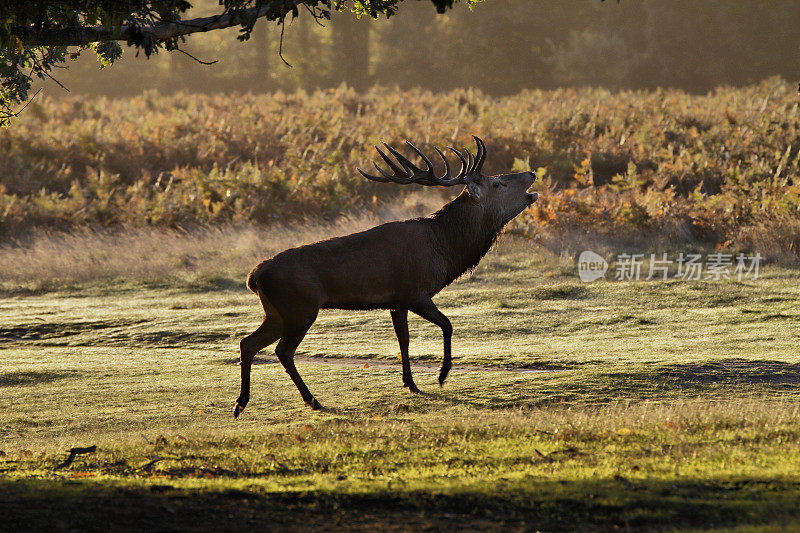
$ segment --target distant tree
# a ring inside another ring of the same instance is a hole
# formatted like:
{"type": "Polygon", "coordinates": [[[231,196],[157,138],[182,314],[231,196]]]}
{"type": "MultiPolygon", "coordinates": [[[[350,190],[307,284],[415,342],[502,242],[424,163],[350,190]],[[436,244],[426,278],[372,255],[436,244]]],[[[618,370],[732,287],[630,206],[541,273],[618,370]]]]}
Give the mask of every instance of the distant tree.
{"type": "Polygon", "coordinates": [[[369,44],[369,25],[363,20],[359,20],[352,17],[336,17],[332,25],[333,51],[334,60],[341,66],[341,71],[335,73],[331,82],[347,82],[358,91],[370,86],[369,61],[370,57],[369,44]]]}
{"type": "MultiPolygon", "coordinates": [[[[82,50],[89,49],[95,53],[102,66],[108,66],[122,55],[121,41],[148,57],[160,51],[181,51],[180,46],[190,34],[237,26],[241,27],[238,39],[244,41],[249,39],[257,22],[262,19],[284,25],[287,17],[296,18],[303,9],[317,21],[331,19],[330,10],[349,11],[358,18],[365,16],[375,19],[382,15],[388,18],[394,14],[405,0],[220,0],[218,12],[210,16],[183,20],[183,15],[193,7],[188,0],[128,0],[123,2],[106,0],[58,0],[50,2],[27,1],[0,2],[0,125],[8,124],[9,119],[18,114],[14,109],[28,100],[33,77],[53,79],[52,70],[70,58],[76,58],[82,50]],[[67,47],[78,47],[70,53],[67,47]]],[[[460,0],[430,0],[441,14],[460,0]]],[[[470,6],[482,0],[464,0],[470,6]]],[[[302,53],[315,54],[310,49],[302,53]]]]}

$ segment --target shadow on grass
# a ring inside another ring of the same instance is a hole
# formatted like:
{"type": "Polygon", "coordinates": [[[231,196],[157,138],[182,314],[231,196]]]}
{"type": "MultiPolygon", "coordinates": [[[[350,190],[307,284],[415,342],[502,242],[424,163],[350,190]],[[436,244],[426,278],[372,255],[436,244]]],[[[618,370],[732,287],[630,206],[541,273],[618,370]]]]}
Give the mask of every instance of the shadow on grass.
{"type": "Polygon", "coordinates": [[[563,299],[574,300],[589,298],[592,294],[588,288],[582,285],[566,283],[551,286],[535,287],[531,292],[532,297],[544,300],[559,300],[563,299]]]}
{"type": "Polygon", "coordinates": [[[539,374],[531,378],[522,377],[514,382],[499,382],[490,387],[456,393],[447,390],[435,391],[437,400],[454,405],[485,409],[503,409],[513,407],[537,407],[561,403],[602,404],[625,401],[684,399],[697,397],[729,399],[735,397],[781,395],[800,396],[800,365],[781,361],[733,359],[697,363],[638,365],[629,371],[604,372],[577,374],[571,371],[539,374]]]}
{"type": "MultiPolygon", "coordinates": [[[[732,358],[718,361],[675,364],[640,364],[629,371],[599,372],[566,370],[562,372],[545,372],[526,375],[514,369],[515,379],[492,381],[492,377],[503,369],[477,370],[486,374],[485,380],[478,382],[464,382],[453,387],[449,386],[458,376],[450,378],[443,388],[436,385],[421,388],[424,394],[409,394],[397,404],[395,400],[372,395],[367,391],[362,391],[358,406],[338,407],[336,397],[320,393],[316,398],[336,414],[360,419],[365,412],[393,416],[407,412],[420,413],[441,410],[442,404],[477,409],[501,410],[524,407],[545,407],[559,404],[592,405],[612,404],[621,401],[708,399],[730,400],[734,398],[779,396],[800,398],[800,364],[766,360],[748,360],[732,358]]],[[[399,368],[394,388],[402,390],[399,368]]],[[[313,392],[316,386],[313,377],[306,380],[313,392]]]]}
{"type": "Polygon", "coordinates": [[[71,371],[16,371],[0,373],[0,387],[39,385],[56,381],[60,379],[82,377],[82,372],[69,370],[71,371]]]}
{"type": "Polygon", "coordinates": [[[0,332],[0,341],[35,341],[47,339],[55,339],[114,328],[125,328],[146,322],[145,320],[114,319],[116,320],[104,320],[54,323],[41,322],[21,324],[5,327],[0,332]]]}
{"type": "Polygon", "coordinates": [[[551,399],[605,403],[622,400],[649,400],[703,396],[713,398],[716,394],[728,398],[736,396],[800,394],[800,364],[766,360],[751,360],[732,358],[717,361],[651,365],[641,365],[630,371],[619,371],[586,376],[582,381],[566,381],[559,383],[559,387],[550,391],[551,399]]]}
{"type": "Polygon", "coordinates": [[[182,347],[224,341],[231,338],[230,331],[183,331],[179,330],[131,331],[130,327],[148,322],[144,319],[131,320],[126,319],[53,323],[41,323],[19,324],[4,328],[0,333],[0,344],[6,342],[16,344],[34,343],[38,346],[95,346],[99,344],[107,346],[142,347],[182,347]]]}
{"type": "Polygon", "coordinates": [[[672,390],[676,393],[693,395],[708,392],[721,387],[730,392],[768,393],[787,392],[797,392],[800,387],[800,364],[769,360],[751,360],[736,358],[715,361],[672,364],[655,366],[650,370],[640,370],[633,372],[616,372],[602,375],[602,383],[607,387],[625,393],[626,397],[645,399],[656,391],[672,390]]]}
{"type": "Polygon", "coordinates": [[[761,395],[798,395],[800,391],[800,364],[768,360],[751,360],[733,358],[715,361],[659,365],[639,365],[635,370],[604,373],[588,377],[581,381],[564,382],[560,388],[552,392],[554,397],[566,401],[581,401],[604,403],[622,400],[661,400],[673,398],[689,398],[701,396],[710,398],[761,395]]]}
{"type": "Polygon", "coordinates": [[[97,531],[119,530],[178,531],[230,530],[242,528],[277,529],[300,527],[305,529],[416,530],[478,530],[491,529],[568,531],[583,530],[677,529],[749,526],[789,527],[800,524],[800,482],[770,479],[740,479],[629,480],[617,477],[590,481],[550,481],[492,482],[480,488],[454,491],[389,489],[370,492],[303,491],[269,492],[254,483],[243,489],[217,490],[183,489],[166,484],[129,484],[83,480],[0,480],[4,526],[13,531],[66,530],[97,531]]]}

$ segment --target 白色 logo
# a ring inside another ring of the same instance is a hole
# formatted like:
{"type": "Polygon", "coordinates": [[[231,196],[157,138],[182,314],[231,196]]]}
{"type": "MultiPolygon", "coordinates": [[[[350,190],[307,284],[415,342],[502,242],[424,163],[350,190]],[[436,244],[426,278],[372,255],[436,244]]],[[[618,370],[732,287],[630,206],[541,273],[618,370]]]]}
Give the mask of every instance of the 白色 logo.
{"type": "Polygon", "coordinates": [[[581,280],[585,282],[591,282],[605,276],[608,269],[608,263],[603,257],[596,253],[588,250],[582,252],[578,259],[578,273],[581,280]]]}

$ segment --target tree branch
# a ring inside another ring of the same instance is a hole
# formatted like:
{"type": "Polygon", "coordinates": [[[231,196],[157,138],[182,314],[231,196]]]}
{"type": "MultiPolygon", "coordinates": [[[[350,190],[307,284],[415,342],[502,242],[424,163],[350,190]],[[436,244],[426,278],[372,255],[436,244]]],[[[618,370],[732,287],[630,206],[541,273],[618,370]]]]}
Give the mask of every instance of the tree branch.
{"type": "Polygon", "coordinates": [[[24,110],[42,90],[41,86],[36,92],[20,109],[15,112],[4,112],[0,111],[0,119],[7,119],[19,116],[24,110]]]}
{"type": "Polygon", "coordinates": [[[255,19],[266,17],[271,20],[281,19],[295,7],[304,3],[304,0],[274,0],[268,4],[226,14],[160,24],[142,27],[128,26],[112,29],[100,26],[35,30],[28,29],[18,36],[25,47],[46,46],[84,46],[94,42],[115,41],[127,41],[139,44],[144,35],[157,42],[198,32],[205,32],[244,24],[255,19]]]}

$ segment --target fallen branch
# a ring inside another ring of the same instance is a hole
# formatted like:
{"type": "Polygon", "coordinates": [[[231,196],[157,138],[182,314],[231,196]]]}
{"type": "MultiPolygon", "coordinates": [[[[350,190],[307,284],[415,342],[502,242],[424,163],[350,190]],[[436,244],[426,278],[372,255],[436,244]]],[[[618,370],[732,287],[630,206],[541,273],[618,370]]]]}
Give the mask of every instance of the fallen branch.
{"type": "Polygon", "coordinates": [[[155,456],[152,460],[145,464],[135,469],[134,468],[134,472],[138,472],[144,470],[148,470],[154,465],[165,458],[159,456],[155,456]]]}
{"type": "Polygon", "coordinates": [[[69,467],[73,462],[78,455],[86,454],[95,452],[97,448],[96,444],[88,447],[74,447],[70,449],[69,455],[67,459],[63,462],[55,467],[56,470],[69,467]]]}
{"type": "Polygon", "coordinates": [[[249,475],[250,473],[250,468],[248,464],[238,455],[235,455],[236,458],[244,465],[245,469],[245,474],[249,475]]]}

